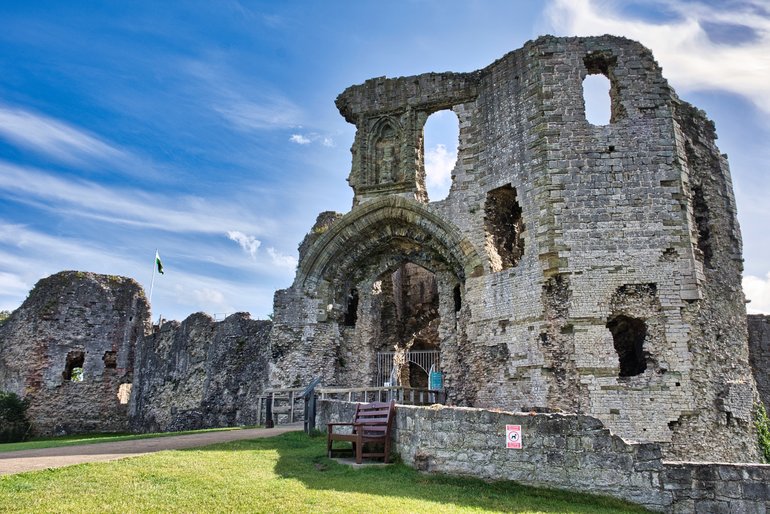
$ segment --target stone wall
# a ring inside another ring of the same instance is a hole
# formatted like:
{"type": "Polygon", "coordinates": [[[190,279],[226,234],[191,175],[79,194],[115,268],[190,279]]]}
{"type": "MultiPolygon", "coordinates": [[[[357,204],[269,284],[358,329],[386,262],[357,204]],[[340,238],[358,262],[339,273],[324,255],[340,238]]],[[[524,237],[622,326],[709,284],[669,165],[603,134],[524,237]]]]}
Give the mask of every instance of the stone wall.
{"type": "MultiPolygon", "coordinates": [[[[608,495],[643,505],[651,510],[671,512],[765,512],[770,498],[770,466],[702,463],[664,462],[660,445],[648,443],[630,443],[613,434],[596,418],[581,415],[512,413],[469,408],[399,406],[396,411],[394,447],[405,463],[423,471],[472,476],[493,480],[510,480],[529,485],[608,495]],[[522,449],[506,449],[506,425],[520,425],[522,449]]],[[[327,422],[348,421],[353,417],[355,403],[324,400],[319,402],[317,426],[325,430],[327,422]]]]}
{"type": "Polygon", "coordinates": [[[127,409],[133,374],[135,343],[149,327],[149,309],[140,285],[129,278],[81,272],[65,271],[40,280],[24,302],[0,328],[0,390],[11,391],[30,401],[27,414],[37,435],[57,435],[81,433],[126,431],[128,427],[127,409]]]}
{"type": "Polygon", "coordinates": [[[336,100],[342,115],[356,126],[349,183],[353,189],[353,209],[345,215],[321,218],[305,241],[293,287],[275,294],[272,386],[298,386],[320,374],[326,385],[371,386],[378,380],[377,352],[408,346],[411,333],[391,341],[398,311],[383,299],[382,280],[407,263],[421,267],[434,275],[438,296],[431,347],[438,349],[450,403],[522,411],[532,408],[584,413],[600,419],[614,432],[630,440],[660,443],[667,458],[754,462],[759,456],[750,413],[757,394],[749,366],[744,300],[741,288],[741,244],[729,168],[715,144],[715,127],[703,112],[678,99],[649,50],[634,41],[616,37],[560,38],[547,36],[528,43],[479,71],[371,79],[345,90],[336,100]],[[457,117],[460,129],[458,157],[447,199],[430,203],[424,188],[423,127],[430,113],[449,108],[457,117]],[[581,82],[589,74],[604,74],[610,82],[612,119],[608,125],[594,126],[586,120],[581,82]],[[347,323],[350,291],[358,292],[356,324],[347,323]]]}
{"type": "Polygon", "coordinates": [[[246,312],[231,315],[221,322],[216,322],[207,314],[197,313],[180,322],[166,322],[153,333],[144,337],[137,346],[136,365],[130,405],[130,426],[134,431],[143,432],[168,431],[255,424],[257,419],[258,398],[265,386],[270,355],[268,341],[271,325],[270,321],[251,320],[246,312]]]}
{"type": "Polygon", "coordinates": [[[759,395],[764,404],[767,411],[770,412],[770,316],[766,315],[748,315],[748,322],[749,346],[750,363],[754,378],[756,382],[759,395]]]}

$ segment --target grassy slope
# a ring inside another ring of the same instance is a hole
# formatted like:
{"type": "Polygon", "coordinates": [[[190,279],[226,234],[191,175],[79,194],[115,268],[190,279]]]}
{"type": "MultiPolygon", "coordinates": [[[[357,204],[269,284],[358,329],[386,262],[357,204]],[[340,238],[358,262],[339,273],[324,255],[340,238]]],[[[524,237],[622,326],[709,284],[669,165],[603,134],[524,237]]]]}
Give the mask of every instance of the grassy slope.
{"type": "Polygon", "coordinates": [[[290,433],[278,437],[249,441],[241,441],[192,450],[166,452],[108,463],[87,464],[53,470],[0,477],[0,511],[39,512],[95,511],[100,512],[304,512],[482,512],[496,511],[517,512],[644,512],[615,500],[552,491],[532,489],[505,482],[489,484],[476,479],[423,475],[401,464],[384,468],[352,469],[325,458],[325,439],[309,438],[301,433],[290,433]]]}
{"type": "Polygon", "coordinates": [[[35,449],[60,447],[73,445],[123,441],[141,439],[191,434],[216,431],[231,430],[238,430],[242,428],[254,428],[252,427],[236,427],[234,428],[224,428],[206,429],[190,431],[137,434],[95,434],[68,436],[46,439],[33,440],[29,441],[13,443],[4,443],[0,444],[0,453],[11,451],[35,449]]]}

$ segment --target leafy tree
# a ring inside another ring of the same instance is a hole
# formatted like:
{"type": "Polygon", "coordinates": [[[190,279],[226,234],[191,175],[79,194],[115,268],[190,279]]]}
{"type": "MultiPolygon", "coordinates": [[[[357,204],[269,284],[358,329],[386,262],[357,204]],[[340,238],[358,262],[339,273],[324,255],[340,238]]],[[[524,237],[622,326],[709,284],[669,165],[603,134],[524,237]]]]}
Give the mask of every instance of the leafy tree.
{"type": "Polygon", "coordinates": [[[5,310],[0,310],[0,325],[1,327],[10,316],[11,315],[11,311],[5,310]]]}
{"type": "Polygon", "coordinates": [[[29,431],[30,426],[26,418],[25,413],[27,407],[27,403],[19,398],[15,393],[0,391],[0,443],[20,441],[24,439],[29,431]]]}

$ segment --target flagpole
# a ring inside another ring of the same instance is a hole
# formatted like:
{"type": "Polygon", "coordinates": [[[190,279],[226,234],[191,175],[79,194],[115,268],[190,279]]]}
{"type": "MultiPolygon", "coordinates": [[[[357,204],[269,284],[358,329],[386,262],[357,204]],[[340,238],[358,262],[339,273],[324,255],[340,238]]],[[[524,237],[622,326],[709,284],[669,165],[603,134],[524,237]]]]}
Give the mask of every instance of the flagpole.
{"type": "Polygon", "coordinates": [[[157,259],[158,251],[156,248],[156,254],[153,259],[153,270],[151,284],[151,288],[148,302],[151,307],[151,302],[153,293],[154,285],[154,281],[156,272],[157,264],[157,259]]]}

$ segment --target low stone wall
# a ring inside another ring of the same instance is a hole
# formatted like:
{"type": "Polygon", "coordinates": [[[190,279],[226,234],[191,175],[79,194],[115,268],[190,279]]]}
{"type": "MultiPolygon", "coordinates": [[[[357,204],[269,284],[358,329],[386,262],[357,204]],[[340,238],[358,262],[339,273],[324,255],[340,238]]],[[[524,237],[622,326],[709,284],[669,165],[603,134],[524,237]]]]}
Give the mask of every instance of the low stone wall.
{"type": "Polygon", "coordinates": [[[677,513],[706,513],[710,514],[765,513],[769,511],[770,503],[770,466],[757,464],[697,463],[682,462],[664,462],[661,483],[663,489],[671,494],[671,511],[677,513]]]}
{"type": "Polygon", "coordinates": [[[255,424],[257,420],[258,398],[264,389],[267,376],[269,353],[269,336],[272,325],[270,321],[251,320],[248,313],[235,313],[219,323],[201,312],[190,316],[182,322],[167,322],[155,333],[144,337],[137,345],[134,380],[129,410],[131,430],[138,432],[173,431],[217,427],[255,424]]]}
{"type": "MultiPolygon", "coordinates": [[[[612,434],[598,419],[580,415],[509,413],[478,409],[436,406],[428,407],[398,406],[395,423],[394,446],[404,462],[424,471],[473,476],[495,480],[512,480],[523,484],[607,495],[637,503],[656,511],[683,512],[737,512],[764,512],[770,493],[770,466],[663,462],[660,445],[629,443],[612,434]],[[520,425],[522,437],[522,449],[506,449],[506,425],[520,425]]],[[[319,402],[317,426],[324,430],[327,422],[352,420],[355,404],[325,400],[319,402]]]]}

